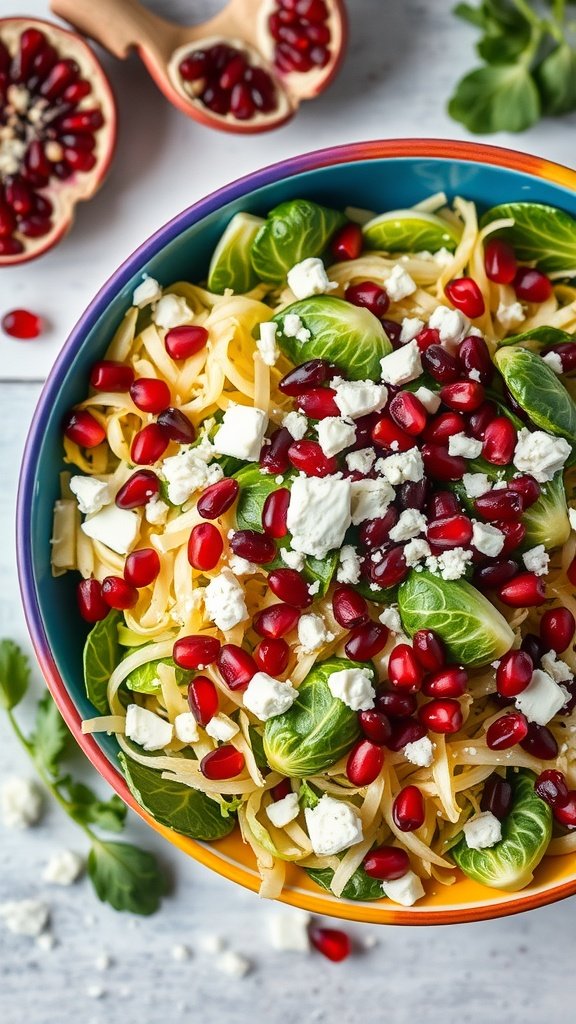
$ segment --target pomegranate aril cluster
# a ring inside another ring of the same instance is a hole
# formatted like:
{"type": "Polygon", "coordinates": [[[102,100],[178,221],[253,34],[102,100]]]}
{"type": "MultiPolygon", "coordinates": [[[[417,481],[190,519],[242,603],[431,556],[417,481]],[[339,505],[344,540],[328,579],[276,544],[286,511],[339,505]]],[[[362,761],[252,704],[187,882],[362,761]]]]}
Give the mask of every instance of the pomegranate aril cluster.
{"type": "Polygon", "coordinates": [[[275,41],[274,62],[279,72],[284,73],[298,72],[303,73],[326,66],[330,59],[330,45],[331,33],[328,25],[329,7],[325,0],[279,0],[274,11],[269,15],[268,26],[270,33],[275,41]]]}
{"type": "Polygon", "coordinates": [[[277,87],[272,77],[264,68],[254,65],[246,52],[224,43],[218,43],[205,49],[195,49],[188,54],[179,62],[179,72],[187,92],[214,114],[224,116],[229,115],[239,121],[247,121],[260,113],[270,113],[278,107],[277,87]]]}

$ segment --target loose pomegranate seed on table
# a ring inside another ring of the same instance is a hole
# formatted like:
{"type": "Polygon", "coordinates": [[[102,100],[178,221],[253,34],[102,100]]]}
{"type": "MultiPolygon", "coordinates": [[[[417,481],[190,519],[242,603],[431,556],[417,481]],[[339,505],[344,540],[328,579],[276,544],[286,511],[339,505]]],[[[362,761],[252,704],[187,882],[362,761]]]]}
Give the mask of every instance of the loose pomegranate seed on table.
{"type": "Polygon", "coordinates": [[[290,492],[288,488],[279,488],[268,495],[264,502],[262,514],[262,526],[265,533],[272,538],[279,539],[283,537],[288,533],[287,520],[288,509],[290,500],[290,492]]]}
{"type": "Polygon", "coordinates": [[[514,281],[517,271],[517,262],[514,250],[510,244],[499,238],[493,238],[486,243],[484,253],[485,272],[489,280],[501,284],[510,284],[514,281]]]}
{"type": "Polygon", "coordinates": [[[276,556],[276,546],[273,539],[257,531],[246,529],[248,530],[237,530],[230,540],[230,545],[234,554],[258,565],[263,565],[273,561],[276,556]]]}
{"type": "Polygon", "coordinates": [[[357,224],[353,223],[349,223],[340,229],[333,238],[330,244],[331,253],[334,259],[338,261],[343,261],[356,259],[360,256],[363,246],[363,236],[361,227],[357,224]]]}
{"type": "Polygon", "coordinates": [[[192,567],[201,571],[210,571],[218,564],[223,552],[223,538],[217,527],[210,523],[202,523],[193,527],[188,542],[187,550],[188,560],[192,567]]]}
{"type": "Polygon", "coordinates": [[[149,548],[144,548],[132,552],[127,556],[124,569],[124,577],[127,583],[136,588],[142,588],[147,586],[154,582],[160,572],[161,566],[159,555],[155,549],[149,548]]]}
{"type": "Polygon", "coordinates": [[[360,727],[364,735],[373,743],[379,745],[385,745],[390,740],[392,731],[390,722],[387,716],[380,711],[372,710],[365,710],[358,713],[358,719],[360,727]]]}
{"type": "Polygon", "coordinates": [[[253,619],[252,625],[255,632],[260,636],[275,639],[283,637],[297,627],[300,616],[300,610],[284,603],[272,605],[256,614],[253,619]]]}
{"type": "Polygon", "coordinates": [[[562,607],[548,610],[542,615],[540,622],[540,636],[544,644],[550,649],[559,654],[567,650],[573,640],[576,629],[576,622],[572,613],[569,609],[562,607]]]}
{"type": "Polygon", "coordinates": [[[445,294],[455,308],[459,310],[471,319],[475,319],[483,315],[485,308],[485,304],[483,295],[478,285],[472,278],[466,277],[451,280],[445,287],[445,294]]]}
{"type": "Polygon", "coordinates": [[[518,299],[529,302],[542,303],[551,297],[553,293],[553,285],[549,278],[541,272],[534,268],[524,267],[520,267],[515,276],[513,285],[518,299]]]}
{"type": "Polygon", "coordinates": [[[365,661],[370,660],[382,650],[386,644],[389,632],[387,627],[375,622],[369,623],[355,627],[349,634],[345,644],[346,656],[352,660],[365,661]]]}
{"type": "Polygon", "coordinates": [[[195,440],[196,434],[195,428],[187,416],[178,409],[172,407],[168,407],[159,414],[157,420],[158,425],[169,439],[180,443],[189,444],[195,440]]]}
{"type": "Polygon", "coordinates": [[[138,595],[136,588],[121,577],[113,576],[107,576],[102,583],[102,596],[105,602],[112,608],[120,610],[125,610],[131,608],[137,603],[138,595]]]}
{"type": "Polygon", "coordinates": [[[317,951],[333,962],[341,962],[349,956],[352,950],[351,940],[347,934],[339,929],[320,927],[312,924],[309,928],[309,937],[311,943],[317,951]]]}
{"type": "MultiPolygon", "coordinates": [[[[43,323],[41,318],[36,314],[28,310],[22,309],[14,309],[4,314],[1,321],[2,330],[8,335],[19,340],[29,340],[37,338],[41,335],[43,328],[43,323]]],[[[0,205],[0,240],[3,234],[2,223],[2,211],[0,205]]]]}
{"type": "Polygon", "coordinates": [[[276,677],[283,674],[288,666],[290,655],[290,648],[287,642],[282,638],[263,638],[254,650],[253,655],[258,667],[272,676],[276,677]]]}
{"type": "Polygon", "coordinates": [[[348,779],[354,786],[363,787],[370,785],[379,775],[384,763],[384,752],[381,745],[375,744],[368,737],[357,741],[348,756],[346,764],[346,774],[348,779]]]}
{"type": "Polygon", "coordinates": [[[384,289],[370,281],[365,281],[353,285],[349,285],[345,293],[345,298],[354,305],[366,308],[375,316],[379,318],[383,317],[387,311],[390,303],[389,297],[384,289]]]}
{"type": "Polygon", "coordinates": [[[486,734],[486,741],[489,749],[498,751],[507,749],[525,740],[528,733],[528,723],[524,715],[519,712],[511,712],[504,715],[492,723],[488,728],[486,734]]]}
{"type": "Polygon", "coordinates": [[[488,424],[484,432],[482,454],[485,459],[493,465],[504,466],[509,465],[512,461],[517,441],[517,430],[507,417],[498,417],[488,424]]]}
{"type": "Polygon", "coordinates": [[[245,765],[244,755],[231,745],[222,745],[204,756],[200,762],[199,768],[201,772],[207,779],[215,781],[233,778],[241,774],[245,765]]]}
{"type": "Polygon", "coordinates": [[[197,502],[197,509],[200,516],[205,519],[212,520],[224,514],[235,502],[240,490],[238,481],[232,478],[224,478],[211,485],[202,492],[197,502]]]}
{"type": "Polygon", "coordinates": [[[392,846],[382,846],[370,851],[364,859],[363,866],[366,873],[370,877],[386,881],[391,881],[402,877],[410,868],[408,854],[402,849],[392,846]]]}
{"type": "Polygon", "coordinates": [[[94,578],[88,578],[80,581],[77,586],[77,601],[80,613],[84,620],[92,624],[102,620],[107,616],[110,610],[110,606],[104,599],[102,595],[102,587],[99,581],[94,578]]]}
{"type": "Polygon", "coordinates": [[[448,665],[443,668],[427,676],[423,681],[422,690],[424,694],[431,697],[444,698],[457,698],[463,696],[467,689],[468,683],[468,674],[463,668],[453,665],[448,665]]]}
{"type": "Polygon", "coordinates": [[[148,413],[155,414],[159,413],[169,405],[171,398],[170,390],[167,383],[163,380],[156,378],[138,378],[130,385],[130,395],[135,405],[141,410],[148,413]]]}
{"type": "Polygon", "coordinates": [[[420,721],[432,732],[443,734],[452,734],[458,731],[462,726],[464,721],[461,707],[457,699],[451,698],[435,699],[421,706],[419,710],[420,721]]]}
{"type": "Polygon", "coordinates": [[[388,664],[388,678],[391,685],[395,688],[399,689],[418,690],[422,684],[423,672],[411,647],[406,644],[397,644],[391,651],[388,664]]]}
{"type": "Polygon", "coordinates": [[[498,692],[505,697],[515,697],[526,689],[531,681],[534,669],[533,661],[527,652],[520,650],[515,650],[507,653],[501,658],[496,671],[496,680],[498,692]]]}
{"type": "Polygon", "coordinates": [[[534,786],[536,794],[552,807],[562,806],[568,799],[569,794],[568,787],[564,774],[558,770],[548,769],[540,773],[536,780],[534,786]]]}
{"type": "Polygon", "coordinates": [[[489,811],[501,821],[505,819],[511,809],[513,800],[513,795],[512,786],[506,780],[496,773],[495,773],[486,780],[482,794],[480,806],[482,811],[489,811]]]}
{"type": "Polygon", "coordinates": [[[173,659],[179,667],[190,670],[199,669],[216,661],[221,645],[217,638],[206,635],[197,634],[179,638],[174,644],[173,653],[173,659]]]}
{"type": "Polygon", "coordinates": [[[415,785],[409,785],[400,790],[394,800],[392,811],[394,822],[399,830],[406,832],[415,831],[423,825],[425,818],[425,808],[423,795],[415,785]]]}
{"type": "Polygon", "coordinates": [[[359,592],[350,586],[339,586],[334,592],[332,598],[332,608],[334,617],[339,625],[346,629],[350,629],[357,626],[365,624],[369,618],[367,602],[359,592]]]}
{"type": "Polygon", "coordinates": [[[281,392],[295,398],[308,388],[316,388],[329,381],[336,371],[332,364],[325,360],[319,359],[314,359],[301,364],[292,370],[280,380],[278,387],[281,392]]]}
{"type": "Polygon", "coordinates": [[[340,411],[335,401],[335,391],[327,387],[312,388],[303,392],[297,396],[296,401],[297,408],[311,418],[320,420],[329,417],[336,417],[340,416],[340,411]]]}
{"type": "Polygon", "coordinates": [[[444,645],[442,639],[433,631],[429,629],[420,629],[413,634],[412,641],[414,655],[422,668],[428,672],[435,672],[440,670],[444,666],[446,659],[446,655],[444,645]]]}
{"type": "Polygon", "coordinates": [[[219,711],[219,698],[217,689],[214,683],[207,676],[197,675],[188,685],[187,696],[189,708],[200,726],[205,727],[208,723],[219,711]]]}
{"type": "Polygon", "coordinates": [[[104,441],[106,437],[106,432],[104,428],[100,423],[92,414],[85,410],[73,410],[65,420],[64,429],[65,436],[81,447],[86,448],[91,448],[96,447],[104,441]]]}
{"type": "MultiPolygon", "coordinates": [[[[164,340],[165,349],[172,359],[181,360],[189,358],[205,348],[209,335],[208,331],[203,326],[190,326],[186,325],[173,328],[167,331],[164,340]]],[[[165,402],[163,407],[169,403],[165,402]]]]}
{"type": "Polygon", "coordinates": [[[302,575],[296,570],[289,568],[279,568],[269,572],[267,583],[272,593],[282,601],[297,608],[307,608],[312,602],[312,597],[309,592],[308,584],[302,575]]]}
{"type": "Polygon", "coordinates": [[[116,494],[115,502],[118,507],[124,509],[132,509],[146,505],[150,499],[160,492],[160,482],[156,474],[150,470],[139,470],[130,476],[116,494]]]}
{"type": "Polygon", "coordinates": [[[225,644],[220,648],[216,660],[217,668],[230,690],[244,690],[257,671],[258,667],[253,657],[242,648],[234,644],[225,644]]]}
{"type": "Polygon", "coordinates": [[[161,458],[169,444],[169,440],[162,428],[156,423],[150,423],[137,432],[132,441],[130,456],[132,461],[138,465],[151,465],[157,462],[161,458]]]}

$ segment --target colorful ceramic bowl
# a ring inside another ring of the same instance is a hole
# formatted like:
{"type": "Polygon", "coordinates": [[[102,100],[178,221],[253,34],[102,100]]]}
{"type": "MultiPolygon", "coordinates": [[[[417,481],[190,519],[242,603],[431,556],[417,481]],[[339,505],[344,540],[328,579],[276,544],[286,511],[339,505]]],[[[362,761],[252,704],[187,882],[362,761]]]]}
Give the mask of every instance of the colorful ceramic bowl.
{"type": "MultiPolygon", "coordinates": [[[[279,163],[235,182],[188,208],[144,243],[111,277],[93,300],[65,344],[41,395],[27,442],[20,481],[17,534],[18,563],[25,612],[36,653],[48,685],[72,733],[90,760],[120,796],[173,844],[218,873],[255,891],[259,885],[251,850],[242,843],[238,832],[216,844],[206,845],[181,836],[156,823],[136,805],[117,768],[115,740],[107,736],[82,736],[81,720],[95,713],[84,692],[82,678],[82,646],[84,637],[75,603],[73,573],[53,580],[50,569],[51,518],[62,462],[61,425],[65,411],[84,397],[91,363],[102,355],[115,328],[130,304],[132,292],[144,271],[166,283],[179,279],[201,280],[205,276],[211,252],[231,216],[242,209],[261,215],[285,199],[304,196],[341,208],[352,205],[379,210],[407,207],[440,190],[474,200],[481,208],[521,198],[556,205],[576,215],[576,172],[544,160],[501,148],[468,143],[431,140],[399,140],[355,144],[312,153],[279,163]]],[[[516,894],[492,891],[462,877],[451,887],[440,886],[414,907],[405,910],[386,901],[364,904],[339,900],[318,889],[301,870],[290,866],[283,900],[313,912],[364,922],[406,924],[453,923],[501,916],[547,904],[576,892],[576,862],[569,857],[544,859],[531,886],[516,894]]]]}

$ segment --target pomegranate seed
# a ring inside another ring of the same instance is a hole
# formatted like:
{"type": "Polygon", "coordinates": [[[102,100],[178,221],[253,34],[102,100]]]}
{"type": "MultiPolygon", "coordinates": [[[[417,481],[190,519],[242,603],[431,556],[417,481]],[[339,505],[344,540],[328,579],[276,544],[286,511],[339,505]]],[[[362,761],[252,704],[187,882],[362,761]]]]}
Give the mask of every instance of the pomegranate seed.
{"type": "Polygon", "coordinates": [[[402,391],[394,396],[389,406],[389,413],[398,426],[411,436],[421,434],[425,429],[427,422],[427,415],[426,410],[419,399],[412,392],[402,391]]]}
{"type": "Polygon", "coordinates": [[[468,416],[468,426],[467,431],[475,440],[483,440],[488,426],[498,414],[496,406],[492,402],[486,401],[480,405],[480,407],[468,416]]]}
{"type": "Polygon", "coordinates": [[[546,647],[538,636],[532,633],[526,633],[522,640],[521,649],[524,651],[530,656],[534,665],[538,665],[546,651],[546,647]]]}
{"type": "Polygon", "coordinates": [[[349,936],[344,932],[338,929],[319,927],[314,925],[309,928],[309,935],[312,945],[323,955],[328,959],[334,962],[340,962],[347,958],[351,952],[351,942],[349,936]]]}
{"type": "Polygon", "coordinates": [[[349,754],[346,765],[346,774],[348,779],[354,786],[361,787],[370,785],[379,775],[384,763],[384,753],[381,746],[375,744],[368,739],[360,739],[355,744],[349,754]]]}
{"type": "Polygon", "coordinates": [[[502,696],[512,698],[525,690],[531,681],[534,668],[532,660],[525,651],[520,650],[516,651],[510,651],[501,658],[496,674],[497,687],[498,691],[502,696]]]}
{"type": "Polygon", "coordinates": [[[514,280],[514,287],[517,298],[529,302],[542,303],[549,299],[553,293],[553,285],[549,278],[541,272],[536,269],[527,267],[520,267],[518,270],[514,280]]]}
{"type": "Polygon", "coordinates": [[[469,413],[479,408],[484,400],[484,388],[480,383],[471,380],[450,383],[443,386],[440,391],[441,400],[452,409],[459,412],[469,413]]]}
{"type": "Polygon", "coordinates": [[[150,470],[139,470],[132,475],[119,490],[114,501],[118,507],[124,509],[132,509],[146,505],[151,498],[160,492],[160,483],[155,473],[150,470]]]}
{"type": "Polygon", "coordinates": [[[308,585],[302,575],[294,569],[288,568],[281,568],[271,571],[268,577],[268,585],[273,594],[285,603],[298,608],[308,607],[312,602],[312,597],[309,592],[308,585]]]}
{"type": "Polygon", "coordinates": [[[337,471],[338,465],[336,458],[326,456],[318,443],[310,440],[302,440],[291,443],[288,453],[290,462],[296,470],[303,472],[308,476],[323,477],[333,474],[337,471]]]}
{"type": "Polygon", "coordinates": [[[271,606],[257,613],[253,620],[253,627],[256,633],[263,637],[274,639],[281,638],[296,628],[300,615],[300,610],[286,604],[280,603],[271,606]]]}
{"type": "Polygon", "coordinates": [[[230,100],[230,112],[239,120],[249,120],[254,114],[255,108],[251,93],[250,87],[241,81],[233,87],[230,100]]]}
{"type": "Polygon", "coordinates": [[[512,712],[502,716],[490,725],[486,733],[486,738],[487,746],[492,750],[503,750],[511,747],[524,740],[528,732],[528,723],[524,715],[519,712],[512,712]]]}
{"type": "Polygon", "coordinates": [[[433,700],[422,706],[419,711],[419,719],[431,732],[443,734],[454,734],[462,727],[463,721],[462,709],[458,701],[451,698],[433,700]]]}
{"type": "Polygon", "coordinates": [[[65,427],[64,432],[67,438],[81,447],[86,448],[91,448],[96,447],[104,441],[106,437],[106,433],[104,428],[90,413],[85,410],[76,410],[69,414],[65,422],[65,427]]]}
{"type": "Polygon", "coordinates": [[[270,789],[271,796],[274,802],[284,799],[287,796],[292,792],[291,780],[289,778],[285,778],[270,789]]]}
{"type": "Polygon", "coordinates": [[[576,828],[576,790],[571,790],[568,794],[566,802],[559,806],[554,806],[554,816],[557,822],[567,828],[572,829],[576,828]]]}
{"type": "Polygon", "coordinates": [[[476,569],[474,575],[474,582],[477,587],[481,588],[495,588],[499,587],[514,577],[518,572],[518,565],[515,561],[503,559],[476,569]]]}
{"type": "Polygon", "coordinates": [[[208,723],[219,711],[219,698],[217,689],[212,680],[205,676],[198,675],[188,685],[187,695],[189,708],[200,726],[205,727],[208,723]]]}
{"type": "Polygon", "coordinates": [[[229,112],[230,108],[230,98],[228,93],[212,85],[208,85],[201,94],[201,98],[205,106],[213,112],[223,116],[229,112]]]}
{"type": "Polygon", "coordinates": [[[231,60],[225,67],[220,77],[219,82],[220,87],[225,90],[231,89],[242,80],[246,69],[246,61],[240,54],[231,60]]]}
{"type": "Polygon", "coordinates": [[[233,691],[245,689],[258,669],[257,665],[252,655],[239,646],[232,644],[226,644],[221,647],[216,660],[217,667],[228,687],[233,691]]]}
{"type": "Polygon", "coordinates": [[[29,238],[42,237],[51,230],[52,223],[49,219],[32,216],[25,219],[21,219],[18,223],[18,228],[19,232],[29,238]]]}
{"type": "Polygon", "coordinates": [[[503,416],[495,419],[487,425],[484,434],[482,453],[485,459],[492,464],[502,466],[509,465],[512,461],[517,441],[517,430],[509,419],[503,416]]]}
{"type": "Polygon", "coordinates": [[[100,109],[82,109],[59,120],[58,127],[64,132],[79,132],[94,131],[102,127],[104,123],[103,115],[100,109]]]}
{"type": "Polygon", "coordinates": [[[141,429],[134,437],[132,443],[130,456],[132,461],[139,465],[151,465],[158,461],[164,453],[169,443],[168,438],[160,426],[156,423],[150,423],[141,429]]]}
{"type": "Polygon", "coordinates": [[[401,485],[397,493],[398,504],[403,510],[408,509],[422,510],[425,506],[428,493],[428,481],[424,478],[419,481],[407,481],[401,485]]]}
{"type": "Polygon", "coordinates": [[[536,780],[534,787],[536,794],[552,807],[561,806],[565,804],[568,798],[568,788],[565,777],[561,771],[551,769],[543,771],[536,780]]]}
{"type": "Polygon", "coordinates": [[[134,381],[130,387],[130,395],[135,405],[144,412],[155,414],[159,413],[169,404],[171,396],[169,388],[165,381],[155,378],[139,378],[134,381]]]}
{"type": "Polygon", "coordinates": [[[145,548],[132,552],[127,556],[124,569],[124,577],[127,583],[136,588],[140,588],[148,586],[156,579],[160,572],[160,559],[157,552],[151,548],[145,548]]]}
{"type": "Polygon", "coordinates": [[[360,711],[358,717],[359,724],[365,736],[373,743],[380,745],[385,745],[391,737],[391,727],[390,722],[386,715],[378,711],[370,710],[360,711]]]}
{"type": "Polygon", "coordinates": [[[197,511],[202,518],[211,520],[217,518],[222,515],[230,508],[237,498],[239,491],[239,485],[237,480],[230,478],[224,478],[204,490],[197,502],[197,511]]]}
{"type": "Polygon", "coordinates": [[[329,417],[340,417],[340,411],[335,401],[335,391],[326,387],[313,388],[303,392],[296,397],[296,404],[299,410],[305,413],[308,417],[319,420],[329,417]]]}
{"type": "Polygon", "coordinates": [[[199,50],[184,58],[179,65],[179,72],[182,78],[186,81],[194,81],[204,77],[207,70],[207,56],[203,51],[199,50]]]}
{"type": "Polygon", "coordinates": [[[375,622],[370,622],[354,628],[349,634],[345,644],[345,655],[352,660],[365,661],[371,660],[383,649],[386,644],[389,632],[387,627],[375,622]]]}
{"type": "MultiPolygon", "coordinates": [[[[9,242],[13,241],[10,237],[16,226],[16,218],[6,203],[0,201],[0,239],[5,239],[9,242]]],[[[10,328],[13,324],[13,314],[20,311],[14,311],[10,314],[6,314],[2,321],[2,326],[6,333],[11,334],[10,328]],[[11,317],[8,321],[8,331],[5,324],[6,317],[11,317]]],[[[20,337],[16,333],[14,337],[20,337]]]]}
{"type": "Polygon", "coordinates": [[[401,789],[394,800],[392,810],[393,818],[397,828],[404,832],[415,831],[423,825],[425,818],[425,811],[424,800],[421,792],[416,786],[410,785],[401,789]]]}
{"type": "Polygon", "coordinates": [[[217,781],[224,780],[236,777],[243,771],[245,763],[244,755],[231,745],[227,744],[219,747],[205,755],[200,762],[199,769],[206,779],[217,781]]]}
{"type": "Polygon", "coordinates": [[[34,203],[34,194],[32,190],[23,179],[16,177],[8,181],[5,188],[5,195],[7,203],[18,217],[25,217],[32,211],[34,203]]]}
{"type": "Polygon", "coordinates": [[[451,411],[437,415],[431,420],[424,434],[424,440],[429,443],[443,445],[447,445],[451,437],[455,434],[465,432],[466,428],[466,424],[464,418],[459,413],[451,411]]]}
{"type": "Polygon", "coordinates": [[[332,608],[334,616],[339,625],[347,629],[366,624],[369,618],[367,602],[354,588],[347,586],[339,586],[334,592],[332,599],[332,608]]]}
{"type": "Polygon", "coordinates": [[[268,536],[278,539],[284,537],[288,533],[287,522],[287,517],[290,498],[290,492],[288,488],[280,488],[269,494],[265,500],[262,513],[262,524],[264,531],[268,536]]]}
{"type": "Polygon", "coordinates": [[[334,375],[335,369],[328,361],[320,359],[314,359],[301,364],[284,376],[279,382],[278,387],[281,392],[292,397],[296,397],[308,388],[318,387],[324,384],[334,375]]]}
{"type": "Polygon", "coordinates": [[[440,334],[438,330],[433,328],[426,327],[417,335],[416,339],[419,350],[423,353],[427,351],[430,347],[434,345],[441,348],[440,338],[440,334]]]}
{"type": "Polygon", "coordinates": [[[454,307],[462,312],[471,319],[477,318],[483,315],[485,308],[484,298],[480,289],[476,282],[467,276],[451,280],[445,287],[445,294],[454,307]]]}
{"type": "Polygon", "coordinates": [[[391,751],[396,752],[402,750],[407,744],[416,742],[425,736],[427,732],[426,726],[415,718],[403,718],[391,720],[392,732],[391,738],[387,741],[386,745],[391,751]]]}
{"type": "Polygon", "coordinates": [[[450,456],[447,446],[427,444],[423,446],[421,454],[423,459],[426,473],[433,478],[442,482],[456,481],[461,479],[467,471],[466,461],[460,456],[450,456]]]}
{"type": "Polygon", "coordinates": [[[289,662],[290,650],[289,646],[285,640],[281,638],[270,638],[261,640],[254,651],[254,658],[259,668],[274,677],[281,675],[285,672],[289,662]]]}
{"type": "Polygon", "coordinates": [[[489,280],[502,284],[510,284],[514,281],[517,270],[517,262],[513,248],[503,240],[493,238],[485,245],[484,259],[485,271],[489,280]]]}
{"type": "Polygon", "coordinates": [[[120,392],[127,391],[130,387],[134,378],[134,374],[132,368],[119,362],[104,360],[94,364],[91,371],[90,378],[91,385],[97,390],[107,392],[120,392]]]}
{"type": "Polygon", "coordinates": [[[103,580],[101,593],[103,598],[110,607],[119,610],[125,610],[132,607],[137,603],[138,597],[137,590],[125,580],[120,577],[114,576],[108,576],[103,580]]]}
{"type": "Polygon", "coordinates": [[[373,315],[379,318],[384,316],[389,306],[389,298],[386,291],[371,281],[365,281],[347,287],[345,294],[345,298],[354,305],[368,309],[373,315]]]}
{"type": "Polygon", "coordinates": [[[543,580],[533,573],[528,572],[520,574],[510,581],[499,588],[498,595],[500,600],[511,607],[533,607],[542,604],[546,599],[545,586],[543,580]]]}
{"type": "MultiPolygon", "coordinates": [[[[186,359],[196,354],[205,347],[209,336],[208,331],[203,326],[189,326],[185,325],[170,329],[166,334],[164,341],[165,348],[170,357],[175,360],[181,360],[186,359]]],[[[166,401],[163,407],[168,403],[166,401]]]]}
{"type": "Polygon", "coordinates": [[[80,613],[85,620],[90,623],[95,623],[105,618],[108,614],[109,610],[109,606],[102,597],[102,587],[98,580],[92,578],[81,580],[77,586],[77,600],[80,613]]]}
{"type": "Polygon", "coordinates": [[[391,528],[398,522],[398,511],[392,504],[381,519],[368,520],[361,524],[359,533],[360,541],[369,548],[378,547],[389,540],[389,533],[391,528]]]}
{"type": "Polygon", "coordinates": [[[489,811],[501,821],[506,818],[511,809],[513,800],[513,795],[512,786],[506,780],[496,773],[494,773],[485,782],[480,805],[482,811],[489,811]]]}
{"type": "Polygon", "coordinates": [[[464,338],[459,346],[457,356],[459,363],[468,376],[478,375],[477,379],[484,385],[489,385],[494,375],[494,367],[489,350],[483,338],[471,335],[464,338]]]}
{"type": "Polygon", "coordinates": [[[223,541],[220,531],[212,523],[202,523],[193,527],[189,538],[187,551],[189,563],[192,567],[201,571],[209,571],[215,567],[221,558],[223,550],[223,541]]]}
{"type": "Polygon", "coordinates": [[[447,550],[457,547],[464,547],[470,544],[472,538],[473,526],[471,520],[466,516],[461,514],[429,522],[427,528],[427,540],[441,551],[447,550]]]}
{"type": "Polygon", "coordinates": [[[561,362],[563,373],[572,373],[576,368],[576,343],[561,343],[557,345],[548,347],[543,350],[544,355],[551,353],[557,354],[561,362]]]}
{"type": "Polygon", "coordinates": [[[569,609],[562,607],[549,610],[544,613],[540,622],[540,635],[545,645],[559,654],[567,649],[573,639],[576,628],[576,624],[573,614],[569,609]]]}
{"type": "Polygon", "coordinates": [[[253,530],[240,530],[235,532],[230,541],[230,546],[235,554],[259,565],[266,564],[274,560],[276,556],[276,546],[274,542],[270,537],[253,530]]]}
{"type": "Polygon", "coordinates": [[[381,447],[392,451],[401,452],[407,451],[414,446],[414,438],[404,431],[389,417],[385,416],[380,418],[374,426],[371,433],[372,440],[381,447]]]}
{"type": "Polygon", "coordinates": [[[509,490],[519,493],[522,499],[523,509],[525,510],[535,503],[541,495],[541,488],[539,483],[530,475],[527,474],[511,479],[508,483],[509,490]]]}
{"type": "Polygon", "coordinates": [[[216,659],[220,650],[220,641],[216,638],[206,635],[189,635],[176,640],[173,650],[173,659],[179,667],[189,670],[201,669],[206,665],[213,663],[216,659]]]}
{"type": "Polygon", "coordinates": [[[523,511],[523,503],[521,495],[506,488],[501,488],[487,493],[475,499],[474,508],[483,518],[489,521],[495,520],[506,521],[518,519],[523,511]]]}
{"type": "Polygon", "coordinates": [[[377,710],[383,714],[395,718],[407,718],[415,713],[417,705],[417,699],[415,694],[405,690],[400,691],[382,690],[377,694],[376,703],[377,710]]]}
{"type": "Polygon", "coordinates": [[[282,427],[275,431],[272,435],[269,445],[264,445],[261,451],[259,463],[261,468],[265,469],[271,474],[282,474],[288,470],[290,464],[288,454],[294,440],[287,428],[282,427]]]}
{"type": "Polygon", "coordinates": [[[316,23],[325,21],[328,17],[329,12],[326,3],[322,0],[297,0],[295,7],[297,15],[304,20],[316,23]]]}
{"type": "Polygon", "coordinates": [[[195,440],[196,434],[195,428],[187,416],[178,409],[172,407],[168,407],[161,412],[158,416],[157,422],[169,439],[180,443],[189,444],[195,440]]]}
{"type": "Polygon", "coordinates": [[[394,687],[400,689],[417,690],[421,687],[423,673],[411,647],[406,644],[398,644],[391,650],[388,666],[388,676],[390,684],[394,687]]]}
{"type": "Polygon", "coordinates": [[[360,256],[363,246],[363,236],[361,227],[354,223],[349,223],[339,230],[332,240],[330,246],[331,253],[335,260],[339,261],[356,259],[360,256]]]}
{"type": "Polygon", "coordinates": [[[372,850],[366,856],[363,862],[364,871],[370,877],[385,881],[391,881],[403,877],[411,867],[407,852],[402,849],[391,846],[383,846],[372,850]]]}
{"type": "Polygon", "coordinates": [[[455,495],[448,491],[439,491],[431,497],[428,506],[428,514],[431,519],[447,518],[460,512],[460,508],[455,495]]]}
{"type": "Polygon", "coordinates": [[[372,582],[377,583],[381,588],[386,589],[397,585],[405,578],[409,570],[405,560],[403,548],[401,545],[396,545],[389,548],[383,554],[381,561],[372,565],[370,575],[372,582]]]}
{"type": "Polygon", "coordinates": [[[555,760],[558,755],[558,744],[552,732],[545,726],[541,726],[533,722],[528,724],[526,736],[520,741],[520,745],[524,750],[540,760],[555,760]]]}
{"type": "Polygon", "coordinates": [[[413,650],[414,655],[423,669],[430,672],[437,672],[445,665],[446,657],[443,641],[434,631],[427,629],[421,629],[416,632],[412,638],[413,650]]]}
{"type": "Polygon", "coordinates": [[[8,312],[2,317],[1,325],[4,332],[10,336],[22,340],[27,340],[36,338],[42,333],[43,323],[40,317],[36,314],[24,309],[16,309],[8,312]]]}
{"type": "Polygon", "coordinates": [[[458,698],[464,695],[466,691],[468,682],[468,676],[465,670],[458,666],[452,665],[444,668],[428,676],[423,683],[422,690],[427,696],[441,698],[458,698]]]}
{"type": "Polygon", "coordinates": [[[516,549],[523,542],[526,532],[526,528],[521,522],[517,522],[496,520],[492,524],[505,535],[505,540],[501,556],[505,556],[516,549]]]}

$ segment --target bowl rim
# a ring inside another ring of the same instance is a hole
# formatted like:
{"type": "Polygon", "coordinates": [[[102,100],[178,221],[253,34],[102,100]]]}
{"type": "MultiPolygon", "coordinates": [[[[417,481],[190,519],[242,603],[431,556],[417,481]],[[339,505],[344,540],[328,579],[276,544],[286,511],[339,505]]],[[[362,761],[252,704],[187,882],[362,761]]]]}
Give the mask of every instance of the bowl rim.
{"type": "MultiPolygon", "coordinates": [[[[35,653],[47,685],[76,742],[94,766],[120,797],[161,835],[222,876],[257,892],[259,880],[256,872],[235,863],[218,849],[218,844],[205,844],[186,838],[155,821],[133,798],[121,773],[111,763],[92,736],[81,733],[82,721],[52,656],[43,623],[34,577],[29,538],[37,446],[43,435],[52,403],[60,388],[71,358],[81,349],[85,339],[111,301],[140,268],[182,232],[226,204],[260,188],[301,173],[335,165],[380,159],[420,157],[469,161],[521,172],[576,191],[576,171],[561,164],[517,150],[475,142],[432,138],[407,138],[358,142],[320,149],[276,162],[233,181],[184,209],[150,236],[124,260],[100,288],[68,336],[42,388],[25,443],[18,487],[16,513],[16,548],[18,576],[25,617],[35,653]]],[[[322,891],[316,895],[292,885],[279,898],[284,902],[320,914],[356,921],[386,924],[419,925],[461,923],[506,916],[550,904],[576,893],[576,875],[569,880],[514,894],[502,894],[477,902],[436,908],[399,907],[339,900],[328,901],[322,891]]]]}

